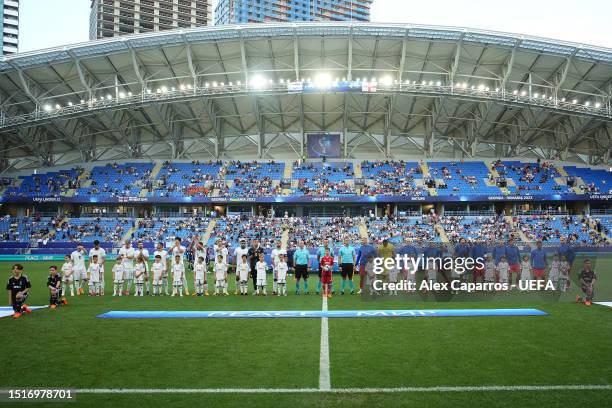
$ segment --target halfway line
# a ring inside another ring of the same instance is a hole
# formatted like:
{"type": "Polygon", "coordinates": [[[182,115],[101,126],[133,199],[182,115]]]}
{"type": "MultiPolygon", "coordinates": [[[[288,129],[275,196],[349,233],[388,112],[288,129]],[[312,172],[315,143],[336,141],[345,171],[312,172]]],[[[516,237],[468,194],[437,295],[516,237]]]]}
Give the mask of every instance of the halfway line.
{"type": "MultiPolygon", "coordinates": [[[[320,366],[319,389],[321,391],[327,391],[331,390],[330,370],[329,347],[329,341],[328,318],[324,315],[321,320],[321,331],[320,354],[320,366]]],[[[322,303],[322,312],[328,312],[328,300],[324,295],[322,303]]]]}

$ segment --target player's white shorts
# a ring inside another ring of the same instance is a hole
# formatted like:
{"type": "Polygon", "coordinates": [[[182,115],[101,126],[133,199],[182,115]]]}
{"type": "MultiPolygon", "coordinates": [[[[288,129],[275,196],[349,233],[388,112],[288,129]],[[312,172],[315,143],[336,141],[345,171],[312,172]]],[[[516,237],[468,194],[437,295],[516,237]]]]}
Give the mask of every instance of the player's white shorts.
{"type": "Polygon", "coordinates": [[[225,279],[217,279],[216,282],[216,287],[224,287],[225,285],[225,279]]]}
{"type": "Polygon", "coordinates": [[[136,283],[143,283],[144,281],[145,276],[146,275],[142,274],[138,277],[134,277],[136,278],[134,279],[136,283]]]}
{"type": "Polygon", "coordinates": [[[179,286],[183,285],[183,280],[179,278],[175,278],[173,281],[173,285],[175,286],[179,286]]]}
{"type": "Polygon", "coordinates": [[[195,285],[203,285],[204,283],[204,279],[196,279],[195,283],[197,284],[195,285]]]}
{"type": "Polygon", "coordinates": [[[72,283],[74,279],[74,275],[69,275],[71,276],[64,276],[62,279],[63,282],[72,283]]]}
{"type": "Polygon", "coordinates": [[[120,277],[115,277],[114,282],[114,284],[123,284],[123,279],[120,277]]]}
{"type": "Polygon", "coordinates": [[[161,283],[163,276],[162,274],[156,273],[155,273],[153,277],[153,282],[156,283],[161,283]]]}
{"type": "Polygon", "coordinates": [[[389,282],[394,283],[398,282],[397,281],[398,275],[398,270],[395,268],[391,268],[388,272],[389,282]]]}
{"type": "Polygon", "coordinates": [[[100,276],[94,273],[92,273],[90,279],[88,280],[92,283],[99,283],[100,281],[100,276]]]}
{"type": "Polygon", "coordinates": [[[266,286],[266,279],[257,279],[257,286],[266,286]]]}
{"type": "Polygon", "coordinates": [[[77,270],[73,270],[73,274],[74,280],[83,280],[87,279],[87,277],[86,270],[82,269],[84,270],[75,269],[77,270]]]}
{"type": "Polygon", "coordinates": [[[124,276],[126,280],[134,279],[134,268],[132,267],[124,267],[124,276]]]}
{"type": "Polygon", "coordinates": [[[278,284],[286,284],[286,277],[284,278],[278,278],[277,281],[278,284]]]}

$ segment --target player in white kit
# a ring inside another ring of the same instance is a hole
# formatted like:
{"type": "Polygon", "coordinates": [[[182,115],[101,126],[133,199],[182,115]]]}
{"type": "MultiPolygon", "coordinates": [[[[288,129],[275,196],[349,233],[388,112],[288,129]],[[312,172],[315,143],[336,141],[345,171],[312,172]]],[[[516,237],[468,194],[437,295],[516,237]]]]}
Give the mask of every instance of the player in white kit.
{"type": "Polygon", "coordinates": [[[278,296],[287,296],[286,281],[287,281],[288,267],[286,260],[286,254],[282,253],[284,254],[280,254],[278,264],[276,265],[277,285],[277,292],[278,296]]]}
{"type": "Polygon", "coordinates": [[[134,269],[134,278],[136,286],[136,290],[134,296],[144,296],[144,286],[145,278],[147,274],[147,265],[145,260],[142,255],[138,255],[136,265],[134,269]]]}
{"type": "Polygon", "coordinates": [[[100,295],[104,296],[104,285],[105,281],[104,280],[104,267],[106,260],[106,252],[104,248],[100,247],[100,243],[98,239],[93,241],[94,247],[89,250],[89,259],[92,259],[95,254],[98,258],[98,263],[100,266],[101,271],[100,274],[100,295]]]}
{"type": "Polygon", "coordinates": [[[163,276],[165,272],[166,267],[165,262],[162,262],[162,257],[159,253],[154,256],[154,261],[152,267],[153,293],[152,291],[152,296],[162,295],[163,276]]]}
{"type": "Polygon", "coordinates": [[[74,288],[73,266],[70,255],[66,255],[64,258],[64,263],[61,268],[62,274],[63,295],[66,296],[68,292],[68,288],[70,288],[70,295],[74,297],[75,286],[74,288]]]}
{"type": "MultiPolygon", "coordinates": [[[[164,249],[164,245],[162,243],[158,243],[154,252],[153,256],[155,257],[160,256],[161,260],[162,267],[162,284],[165,295],[169,295],[168,272],[167,264],[168,256],[168,252],[164,249]]],[[[159,287],[159,294],[162,295],[162,289],[163,288],[159,287]]]]}
{"type": "Polygon", "coordinates": [[[185,279],[185,269],[184,264],[182,261],[182,255],[175,255],[174,260],[172,264],[173,286],[173,292],[171,296],[175,296],[180,293],[180,297],[183,297],[183,283],[185,279]]]}
{"type": "MultiPolygon", "coordinates": [[[[225,244],[221,239],[217,239],[214,246],[213,251],[214,249],[214,256],[217,260],[219,255],[223,257],[223,261],[227,266],[228,262],[228,258],[229,252],[226,245],[225,244]]],[[[228,289],[228,282],[226,277],[225,284],[225,289],[228,289]]]]}
{"type": "Polygon", "coordinates": [[[227,296],[229,295],[227,289],[226,283],[227,277],[227,264],[224,260],[223,255],[219,254],[216,261],[214,266],[215,276],[216,281],[215,282],[215,289],[214,296],[218,295],[220,290],[223,289],[223,293],[227,296]]]}
{"type": "Polygon", "coordinates": [[[130,294],[134,277],[134,267],[135,251],[131,244],[131,240],[126,240],[125,243],[119,251],[119,254],[122,255],[122,263],[124,270],[124,278],[126,282],[126,289],[125,296],[130,294]]]}
{"type": "Polygon", "coordinates": [[[486,256],[485,265],[485,274],[484,281],[487,283],[495,283],[496,279],[495,278],[496,268],[495,263],[491,254],[487,254],[486,256]]]}
{"type": "Polygon", "coordinates": [[[523,282],[527,282],[525,281],[531,280],[532,270],[530,259],[528,255],[524,255],[522,261],[520,265],[520,280],[523,282]]]}
{"type": "Polygon", "coordinates": [[[84,290],[83,288],[86,282],[87,278],[86,274],[85,257],[85,252],[82,245],[78,244],[76,250],[71,253],[71,259],[73,267],[74,284],[77,288],[77,294],[80,295],[84,294],[84,290]]]}
{"type": "Polygon", "coordinates": [[[89,267],[87,271],[87,278],[89,282],[89,296],[96,296],[100,295],[100,281],[101,267],[98,261],[98,256],[94,255],[90,262],[89,267]]]}
{"type": "Polygon", "coordinates": [[[122,261],[123,261],[123,255],[119,254],[114,265],[112,269],[113,277],[113,296],[122,296],[123,292],[124,274],[124,269],[122,261]]]}
{"type": "Polygon", "coordinates": [[[555,287],[555,288],[559,289],[559,285],[560,275],[561,264],[559,260],[559,255],[555,254],[551,263],[548,279],[552,282],[555,287]]]}
{"type": "Polygon", "coordinates": [[[255,267],[256,271],[257,287],[256,295],[260,295],[267,296],[266,289],[266,273],[268,265],[266,263],[264,259],[264,254],[260,254],[259,259],[255,267]]]}
{"type": "Polygon", "coordinates": [[[189,296],[189,291],[186,276],[184,269],[184,256],[186,252],[186,248],[181,244],[182,240],[180,237],[176,237],[174,245],[171,249],[173,259],[176,259],[177,254],[180,258],[180,263],[183,264],[183,281],[181,286],[184,291],[185,295],[189,296]]]}
{"type": "Polygon", "coordinates": [[[146,295],[150,295],[150,282],[151,278],[149,275],[149,251],[145,248],[143,242],[139,241],[137,245],[137,249],[135,253],[136,260],[138,257],[142,257],[146,266],[144,280],[144,286],[146,295]]]}
{"type": "Polygon", "coordinates": [[[280,255],[286,255],[286,250],[282,248],[282,243],[280,239],[278,239],[275,248],[271,251],[271,255],[273,271],[273,288],[272,293],[274,296],[277,292],[277,279],[278,281],[277,272],[277,266],[280,261],[280,255]]]}
{"type": "Polygon", "coordinates": [[[505,256],[501,256],[499,264],[498,262],[497,268],[498,278],[500,283],[508,283],[509,275],[509,265],[507,261],[505,256]]]}
{"type": "Polygon", "coordinates": [[[206,272],[205,257],[199,256],[196,261],[194,268],[194,282],[196,294],[198,296],[208,296],[208,287],[206,277],[206,272]]]}
{"type": "Polygon", "coordinates": [[[236,269],[236,273],[239,278],[240,288],[240,295],[248,295],[248,280],[250,273],[250,265],[247,258],[247,254],[242,254],[240,259],[237,264],[236,269]]]}
{"type": "MultiPolygon", "coordinates": [[[[235,281],[236,279],[236,287],[235,294],[238,294],[238,290],[240,287],[240,292],[242,296],[242,289],[240,275],[239,276],[238,266],[242,259],[242,255],[248,255],[249,250],[247,247],[247,243],[245,239],[241,237],[240,242],[240,246],[235,249],[233,254],[234,270],[236,274],[235,281]]],[[[250,271],[250,264],[249,269],[250,271]]]]}

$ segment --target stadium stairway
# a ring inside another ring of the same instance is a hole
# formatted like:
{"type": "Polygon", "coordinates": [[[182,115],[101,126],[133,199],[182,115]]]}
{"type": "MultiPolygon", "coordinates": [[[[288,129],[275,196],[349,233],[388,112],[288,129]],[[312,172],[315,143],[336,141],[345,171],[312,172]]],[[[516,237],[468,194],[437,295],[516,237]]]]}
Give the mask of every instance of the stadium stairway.
{"type": "Polygon", "coordinates": [[[201,241],[207,244],[215,228],[217,223],[217,219],[211,219],[211,220],[208,224],[207,228],[201,241]]]}
{"type": "Polygon", "coordinates": [[[281,247],[286,250],[287,250],[288,246],[289,236],[289,230],[286,228],[285,228],[281,236],[281,247]]]}
{"type": "MultiPolygon", "coordinates": [[[[486,165],[491,175],[496,179],[500,177],[499,173],[497,171],[491,162],[485,162],[486,165]]],[[[508,195],[511,193],[510,192],[507,187],[499,187],[503,195],[508,195]]],[[[495,186],[496,184],[497,183],[492,183],[486,179],[485,184],[489,186],[495,186]]],[[[511,179],[507,179],[508,185],[515,185],[515,184],[511,179]]]]}
{"type": "Polygon", "coordinates": [[[140,219],[135,219],[134,221],[134,225],[127,231],[126,232],[122,238],[120,244],[125,242],[126,240],[131,239],[133,235],[136,231],[137,229],[136,224],[137,226],[140,219]]]}
{"type": "Polygon", "coordinates": [[[444,230],[443,226],[438,223],[435,224],[435,229],[439,235],[441,239],[442,242],[445,243],[445,244],[450,242],[445,230],[444,230]]]}
{"type": "MultiPolygon", "coordinates": [[[[156,163],[151,172],[149,179],[152,183],[156,180],[157,176],[163,167],[163,163],[161,162],[156,162],[156,163]]],[[[147,197],[149,190],[145,188],[143,188],[138,196],[143,197],[147,197]]]]}
{"type": "Polygon", "coordinates": [[[575,184],[573,188],[573,191],[577,194],[582,194],[583,192],[583,190],[579,187],[587,185],[581,177],[575,177],[575,184]]]}
{"type": "Polygon", "coordinates": [[[361,167],[361,163],[357,162],[358,163],[354,163],[354,178],[362,178],[363,176],[361,167]]]}
{"type": "MultiPolygon", "coordinates": [[[[423,178],[430,177],[430,173],[428,165],[425,161],[421,161],[420,165],[422,172],[423,178]]],[[[428,188],[429,194],[432,196],[437,196],[438,194],[436,188],[428,188]]],[[[438,180],[436,180],[436,185],[438,182],[438,180]]]]}
{"type": "Polygon", "coordinates": [[[530,248],[536,248],[533,244],[525,234],[519,227],[515,222],[512,216],[506,216],[504,217],[507,223],[511,226],[513,230],[524,244],[529,245],[530,248]]]}
{"type": "Polygon", "coordinates": [[[555,167],[558,173],[563,177],[567,177],[568,175],[567,171],[565,170],[563,166],[557,165],[555,167]]]}
{"type": "Polygon", "coordinates": [[[359,225],[359,232],[361,237],[364,238],[368,238],[368,230],[366,224],[365,219],[366,218],[362,219],[359,225]]]}

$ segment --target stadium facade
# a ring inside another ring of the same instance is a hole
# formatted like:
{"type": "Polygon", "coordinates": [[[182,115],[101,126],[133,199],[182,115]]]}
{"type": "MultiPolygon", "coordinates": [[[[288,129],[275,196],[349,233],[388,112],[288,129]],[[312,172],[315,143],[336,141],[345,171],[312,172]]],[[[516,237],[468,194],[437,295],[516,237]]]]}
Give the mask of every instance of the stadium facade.
{"type": "Polygon", "coordinates": [[[167,30],[178,28],[189,28],[210,25],[212,21],[212,5],[211,0],[91,0],[90,23],[90,39],[95,39],[120,36],[128,34],[167,30]]]}
{"type": "Polygon", "coordinates": [[[366,22],[370,20],[370,6],[373,0],[278,0],[274,1],[260,0],[220,0],[215,10],[215,24],[243,24],[250,23],[308,21],[349,21],[366,22]]]}
{"type": "Polygon", "coordinates": [[[19,41],[19,0],[0,0],[0,36],[3,40],[0,44],[0,55],[8,55],[17,53],[19,41]]]}

